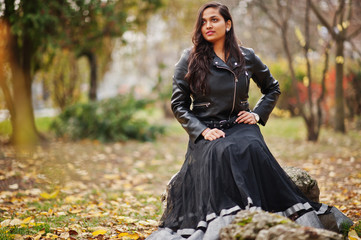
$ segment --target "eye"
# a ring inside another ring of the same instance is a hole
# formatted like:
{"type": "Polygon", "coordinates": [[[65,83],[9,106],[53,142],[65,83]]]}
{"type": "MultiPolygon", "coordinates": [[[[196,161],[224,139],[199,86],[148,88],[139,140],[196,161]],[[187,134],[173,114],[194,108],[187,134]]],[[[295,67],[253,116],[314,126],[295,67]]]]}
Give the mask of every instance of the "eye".
{"type": "Polygon", "coordinates": [[[202,20],[201,24],[202,23],[203,26],[206,22],[205,20],[202,20]]]}
{"type": "Polygon", "coordinates": [[[217,18],[213,18],[212,21],[213,22],[217,22],[219,20],[217,18]]]}

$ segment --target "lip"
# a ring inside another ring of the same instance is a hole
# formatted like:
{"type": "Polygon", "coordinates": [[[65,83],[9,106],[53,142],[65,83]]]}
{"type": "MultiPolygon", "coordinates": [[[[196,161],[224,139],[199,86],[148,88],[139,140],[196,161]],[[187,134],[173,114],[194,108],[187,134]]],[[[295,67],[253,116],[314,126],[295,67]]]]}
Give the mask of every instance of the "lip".
{"type": "Polygon", "coordinates": [[[211,35],[215,33],[215,31],[211,30],[209,31],[208,32],[207,30],[206,35],[211,35]]]}

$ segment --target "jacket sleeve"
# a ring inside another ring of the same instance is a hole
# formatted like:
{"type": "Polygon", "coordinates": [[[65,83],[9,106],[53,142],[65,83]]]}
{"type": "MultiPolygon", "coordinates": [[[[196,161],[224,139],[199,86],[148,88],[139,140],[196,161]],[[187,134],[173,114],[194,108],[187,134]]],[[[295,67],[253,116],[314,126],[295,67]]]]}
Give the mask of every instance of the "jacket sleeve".
{"type": "Polygon", "coordinates": [[[257,113],[260,117],[259,124],[265,125],[270,115],[276,104],[280,94],[281,94],[278,81],[274,79],[270,72],[268,68],[260,59],[254,52],[252,49],[249,49],[249,53],[250,69],[252,72],[252,78],[257,85],[260,89],[263,96],[259,100],[254,108],[253,112],[257,113]]]}
{"type": "Polygon", "coordinates": [[[178,63],[176,64],[173,79],[173,91],[171,99],[171,107],[175,117],[189,135],[191,141],[195,142],[201,133],[208,127],[198,119],[192,112],[190,108],[192,101],[191,102],[190,88],[188,83],[185,79],[185,76],[188,70],[188,65],[187,61],[190,53],[190,49],[184,51],[178,63]]]}

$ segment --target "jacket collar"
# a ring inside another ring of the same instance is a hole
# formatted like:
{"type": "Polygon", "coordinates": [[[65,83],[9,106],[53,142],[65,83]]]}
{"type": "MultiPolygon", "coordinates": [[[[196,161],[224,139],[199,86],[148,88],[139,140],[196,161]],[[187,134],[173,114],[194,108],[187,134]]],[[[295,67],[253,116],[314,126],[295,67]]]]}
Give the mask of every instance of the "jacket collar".
{"type": "Polygon", "coordinates": [[[224,68],[229,70],[233,70],[241,65],[237,62],[232,56],[227,62],[229,63],[227,64],[220,58],[214,53],[213,54],[213,65],[219,68],[224,68]]]}

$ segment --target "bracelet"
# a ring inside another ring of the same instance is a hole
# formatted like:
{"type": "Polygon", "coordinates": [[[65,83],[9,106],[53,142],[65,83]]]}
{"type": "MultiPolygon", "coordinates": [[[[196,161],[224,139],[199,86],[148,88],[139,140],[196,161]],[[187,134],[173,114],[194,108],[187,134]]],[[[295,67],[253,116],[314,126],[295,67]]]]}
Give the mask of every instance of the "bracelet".
{"type": "Polygon", "coordinates": [[[203,136],[204,136],[212,129],[208,128],[205,130],[204,129],[203,136]]]}

